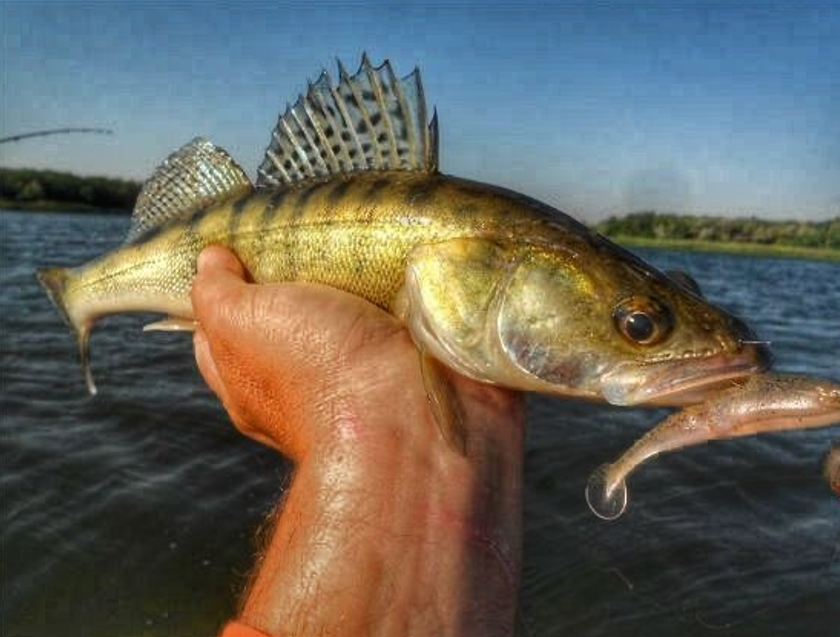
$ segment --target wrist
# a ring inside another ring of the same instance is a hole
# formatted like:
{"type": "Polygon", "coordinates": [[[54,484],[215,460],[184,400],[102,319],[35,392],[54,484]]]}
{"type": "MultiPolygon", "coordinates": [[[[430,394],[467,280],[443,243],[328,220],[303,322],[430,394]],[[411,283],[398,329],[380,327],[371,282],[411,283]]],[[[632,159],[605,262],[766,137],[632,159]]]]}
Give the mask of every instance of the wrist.
{"type": "Polygon", "coordinates": [[[243,611],[242,620],[270,634],[307,634],[326,627],[325,634],[363,634],[462,635],[465,626],[473,626],[478,634],[509,634],[514,618],[520,566],[521,470],[521,410],[513,409],[502,415],[490,400],[481,418],[504,417],[506,421],[499,432],[477,431],[470,457],[459,456],[443,445],[425,403],[409,400],[400,404],[398,423],[393,412],[366,413],[364,423],[356,419],[352,403],[330,407],[330,426],[341,432],[317,445],[299,465],[278,524],[243,611]]]}

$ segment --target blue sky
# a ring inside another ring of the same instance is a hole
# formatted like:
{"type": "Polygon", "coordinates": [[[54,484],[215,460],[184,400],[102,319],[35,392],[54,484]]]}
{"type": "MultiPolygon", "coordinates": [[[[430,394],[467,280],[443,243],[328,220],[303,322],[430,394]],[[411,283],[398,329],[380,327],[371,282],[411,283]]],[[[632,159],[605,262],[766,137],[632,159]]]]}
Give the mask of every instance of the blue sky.
{"type": "Polygon", "coordinates": [[[443,171],[502,185],[536,196],[584,220],[649,207],[685,212],[817,219],[840,215],[840,6],[836,2],[742,3],[639,2],[521,3],[488,4],[432,2],[386,4],[310,1],[294,3],[0,3],[0,136],[52,127],[109,126],[117,135],[41,138],[0,146],[0,165],[50,168],[143,179],[172,150],[199,134],[228,149],[253,176],[279,111],[325,66],[333,70],[336,56],[353,68],[366,49],[374,62],[388,56],[401,74],[421,66],[428,100],[439,108],[442,135],[441,160],[443,171]]]}

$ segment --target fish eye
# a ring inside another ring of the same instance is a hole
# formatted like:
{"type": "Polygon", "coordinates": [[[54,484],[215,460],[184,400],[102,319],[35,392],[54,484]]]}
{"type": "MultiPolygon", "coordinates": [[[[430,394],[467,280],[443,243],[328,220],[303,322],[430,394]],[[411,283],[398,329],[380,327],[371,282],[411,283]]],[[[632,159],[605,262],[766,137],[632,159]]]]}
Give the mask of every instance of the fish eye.
{"type": "Polygon", "coordinates": [[[635,344],[649,346],[660,343],[669,335],[673,328],[673,318],[671,313],[665,305],[655,299],[641,296],[633,296],[619,303],[613,311],[613,320],[617,330],[628,341],[635,344]]]}

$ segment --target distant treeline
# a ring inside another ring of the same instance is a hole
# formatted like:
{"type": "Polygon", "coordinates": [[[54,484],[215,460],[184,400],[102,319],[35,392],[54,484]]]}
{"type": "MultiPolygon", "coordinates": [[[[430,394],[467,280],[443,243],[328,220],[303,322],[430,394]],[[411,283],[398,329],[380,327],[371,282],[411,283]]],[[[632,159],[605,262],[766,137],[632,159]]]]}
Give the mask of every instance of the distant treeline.
{"type": "MultiPolygon", "coordinates": [[[[840,250],[840,217],[821,222],[797,221],[771,221],[752,218],[729,218],[705,216],[686,216],[645,211],[621,217],[612,217],[596,226],[597,230],[607,236],[655,241],[674,241],[712,243],[757,244],[770,246],[840,250]]],[[[131,211],[142,185],[138,182],[100,177],[83,177],[68,173],[44,170],[0,168],[0,208],[27,210],[96,210],[131,211]]]]}
{"type": "Polygon", "coordinates": [[[821,222],[799,221],[772,221],[753,218],[730,218],[699,216],[685,216],[645,211],[622,217],[612,217],[596,226],[598,232],[613,237],[633,237],[657,240],[690,240],[708,242],[752,243],[756,244],[818,248],[840,249],[840,217],[821,222]]]}
{"type": "Polygon", "coordinates": [[[131,211],[142,186],[137,182],[101,177],[83,177],[68,173],[43,170],[0,168],[0,207],[24,209],[69,210],[82,210],[86,209],[131,211]]]}

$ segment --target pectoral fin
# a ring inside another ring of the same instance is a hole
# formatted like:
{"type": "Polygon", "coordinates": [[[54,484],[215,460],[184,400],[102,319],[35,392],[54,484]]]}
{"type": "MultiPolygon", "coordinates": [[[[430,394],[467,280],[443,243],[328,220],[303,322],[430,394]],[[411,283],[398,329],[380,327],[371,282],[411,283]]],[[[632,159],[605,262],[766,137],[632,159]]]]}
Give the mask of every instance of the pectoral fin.
{"type": "Polygon", "coordinates": [[[454,388],[442,364],[421,350],[421,371],[428,400],[442,437],[451,449],[465,457],[468,438],[463,418],[463,413],[461,405],[454,388]]]}
{"type": "Polygon", "coordinates": [[[464,423],[463,410],[449,375],[449,370],[485,382],[496,382],[489,373],[493,368],[493,350],[491,342],[494,328],[490,310],[498,289],[508,274],[511,258],[506,249],[496,243],[475,238],[460,238],[433,244],[420,246],[414,250],[407,261],[405,286],[392,301],[391,308],[394,315],[403,320],[420,352],[423,378],[429,402],[443,438],[452,450],[464,455],[469,441],[464,423]]]}
{"type": "Polygon", "coordinates": [[[143,332],[156,331],[164,331],[191,332],[195,331],[197,325],[197,321],[193,319],[188,319],[176,317],[170,317],[166,319],[148,324],[143,327],[143,332]]]}

